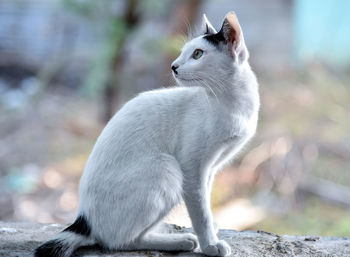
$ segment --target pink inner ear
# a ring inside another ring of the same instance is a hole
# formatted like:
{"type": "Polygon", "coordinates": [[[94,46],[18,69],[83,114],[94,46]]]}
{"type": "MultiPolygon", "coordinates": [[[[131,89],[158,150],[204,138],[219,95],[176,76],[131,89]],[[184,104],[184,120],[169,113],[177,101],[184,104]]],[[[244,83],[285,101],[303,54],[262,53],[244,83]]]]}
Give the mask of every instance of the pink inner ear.
{"type": "Polygon", "coordinates": [[[235,47],[235,49],[236,51],[240,43],[241,29],[236,15],[232,12],[231,12],[226,15],[226,20],[228,23],[231,29],[230,30],[230,38],[232,41],[230,42],[234,43],[235,47]]]}

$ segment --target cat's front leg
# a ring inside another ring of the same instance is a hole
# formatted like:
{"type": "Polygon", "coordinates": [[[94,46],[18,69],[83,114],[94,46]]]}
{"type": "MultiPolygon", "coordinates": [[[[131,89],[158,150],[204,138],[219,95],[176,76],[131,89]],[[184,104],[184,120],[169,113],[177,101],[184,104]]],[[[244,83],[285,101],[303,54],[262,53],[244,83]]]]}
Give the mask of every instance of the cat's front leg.
{"type": "Polygon", "coordinates": [[[216,222],[214,220],[213,224],[214,230],[217,235],[219,231],[219,228],[216,222]]]}
{"type": "Polygon", "coordinates": [[[224,241],[218,239],[213,223],[212,213],[210,207],[210,190],[208,187],[208,183],[204,183],[194,184],[193,182],[187,184],[185,181],[184,186],[184,200],[186,204],[192,223],[194,230],[198,237],[201,249],[203,253],[209,256],[226,256],[230,254],[231,250],[230,246],[224,241]]]}
{"type": "MultiPolygon", "coordinates": [[[[215,175],[214,172],[213,173],[209,175],[208,180],[208,192],[206,192],[210,195],[208,197],[209,199],[210,202],[210,197],[213,184],[215,175]]],[[[219,229],[217,224],[214,220],[213,222],[213,225],[215,233],[216,235],[219,231],[219,229]]]]}

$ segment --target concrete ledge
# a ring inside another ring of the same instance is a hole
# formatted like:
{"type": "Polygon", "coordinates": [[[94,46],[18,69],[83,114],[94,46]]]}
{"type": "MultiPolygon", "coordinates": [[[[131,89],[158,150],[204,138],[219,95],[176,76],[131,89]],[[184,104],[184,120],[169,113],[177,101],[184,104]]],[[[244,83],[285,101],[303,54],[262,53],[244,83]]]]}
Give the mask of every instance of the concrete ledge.
{"type": "MultiPolygon", "coordinates": [[[[250,231],[239,232],[231,230],[220,230],[219,237],[229,242],[232,248],[232,256],[239,257],[259,257],[263,256],[270,257],[290,256],[307,257],[338,257],[342,256],[346,257],[350,257],[350,238],[330,237],[292,236],[281,236],[274,234],[261,231],[256,232],[250,231]]],[[[0,256],[13,257],[26,257],[31,256],[34,249],[40,244],[62,230],[65,226],[58,224],[51,224],[47,225],[41,224],[17,223],[8,223],[0,222],[0,256]]],[[[205,256],[198,252],[186,253],[169,253],[152,251],[132,252],[103,252],[97,247],[82,247],[77,252],[77,256],[102,256],[106,257],[121,256],[140,256],[144,257],[159,256],[205,256]]],[[[190,230],[173,226],[174,231],[179,233],[190,230]]]]}

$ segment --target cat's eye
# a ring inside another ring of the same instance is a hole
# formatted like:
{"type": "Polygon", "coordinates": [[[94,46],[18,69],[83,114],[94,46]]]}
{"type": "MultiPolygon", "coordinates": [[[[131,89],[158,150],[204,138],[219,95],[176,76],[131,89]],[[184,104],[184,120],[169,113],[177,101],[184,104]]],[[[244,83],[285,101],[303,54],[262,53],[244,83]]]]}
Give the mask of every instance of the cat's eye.
{"type": "Polygon", "coordinates": [[[200,58],[203,54],[203,50],[200,49],[196,49],[193,53],[192,55],[193,59],[197,59],[196,60],[200,58]]]}

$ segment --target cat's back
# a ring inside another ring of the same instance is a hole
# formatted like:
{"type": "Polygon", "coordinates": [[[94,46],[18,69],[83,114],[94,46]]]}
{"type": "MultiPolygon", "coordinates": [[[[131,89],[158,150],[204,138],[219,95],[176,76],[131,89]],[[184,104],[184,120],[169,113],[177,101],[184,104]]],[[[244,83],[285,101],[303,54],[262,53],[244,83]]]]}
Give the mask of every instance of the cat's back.
{"type": "Polygon", "coordinates": [[[179,123],[191,110],[191,105],[199,106],[195,102],[200,102],[199,98],[203,98],[201,95],[203,90],[200,88],[174,87],[155,90],[144,92],[127,102],[112,118],[108,123],[102,132],[97,141],[95,148],[128,148],[133,145],[137,145],[141,146],[151,141],[153,142],[162,141],[161,139],[167,137],[170,131],[175,134],[174,129],[179,123]]]}
{"type": "Polygon", "coordinates": [[[148,125],[161,122],[169,122],[177,112],[182,112],[184,106],[193,101],[193,100],[201,89],[199,88],[176,87],[172,88],[166,88],[143,92],[128,102],[116,113],[107,126],[117,124],[121,125],[125,122],[130,123],[141,123],[145,125],[148,125]]]}
{"type": "Polygon", "coordinates": [[[153,111],[157,110],[160,111],[174,111],[174,108],[178,108],[179,106],[183,106],[199,94],[199,91],[202,91],[202,89],[197,87],[189,88],[191,87],[175,87],[171,88],[165,88],[143,92],[133,99],[127,103],[125,111],[130,111],[138,109],[144,110],[140,112],[143,112],[147,110],[141,108],[147,107],[148,110],[153,111]]]}

